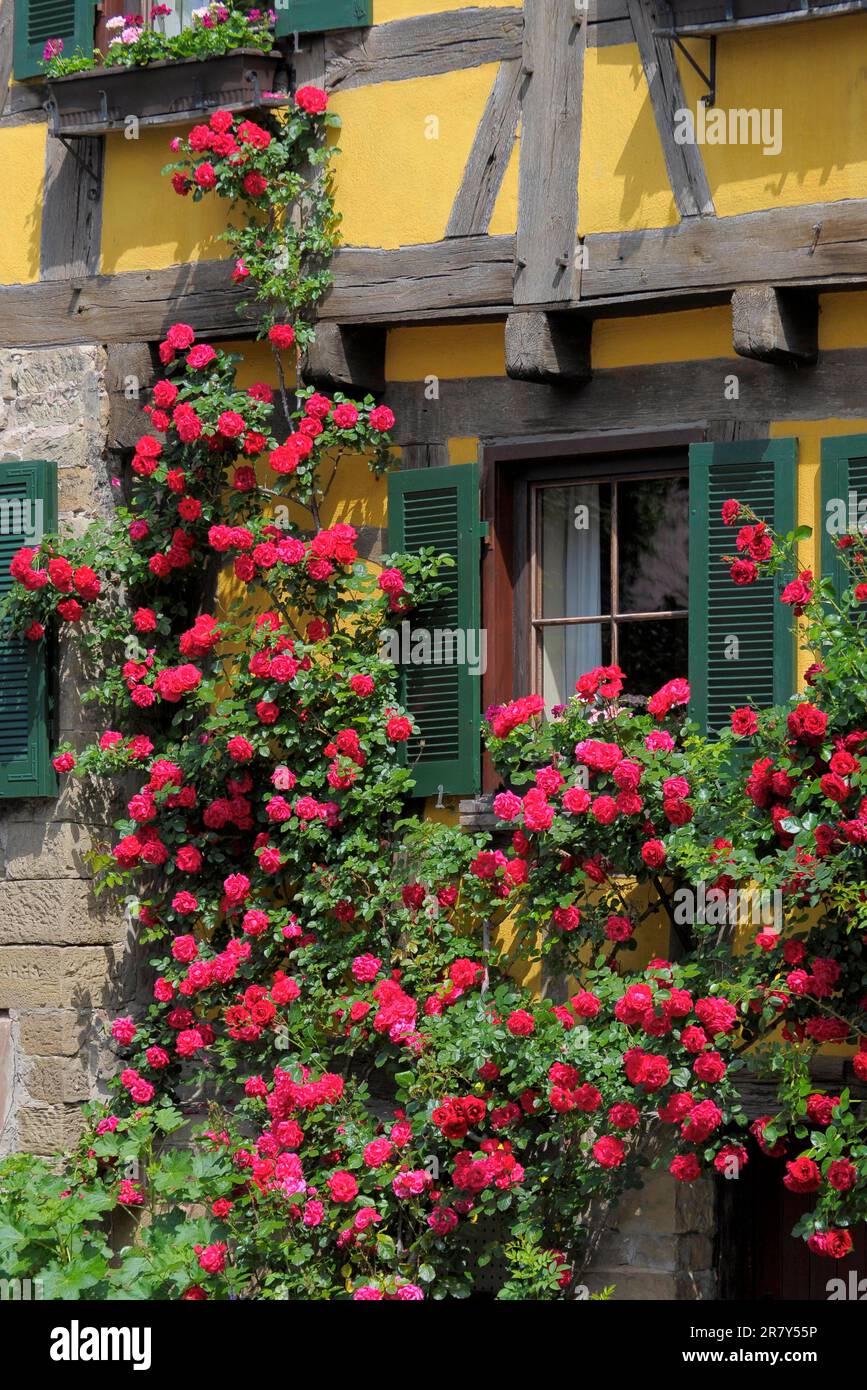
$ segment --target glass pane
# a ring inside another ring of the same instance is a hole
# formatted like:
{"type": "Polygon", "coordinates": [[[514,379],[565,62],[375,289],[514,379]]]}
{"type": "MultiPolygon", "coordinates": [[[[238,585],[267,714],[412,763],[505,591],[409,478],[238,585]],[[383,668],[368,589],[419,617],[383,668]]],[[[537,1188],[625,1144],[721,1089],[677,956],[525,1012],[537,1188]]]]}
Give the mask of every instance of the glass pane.
{"type": "Polygon", "coordinates": [[[580,675],[600,664],[611,664],[611,624],[586,623],[536,629],[542,634],[540,639],[542,672],[542,693],[548,709],[567,702],[575,693],[575,683],[580,675]]]}
{"type": "Polygon", "coordinates": [[[683,618],[664,621],[638,621],[618,623],[619,664],[626,675],[626,691],[630,694],[651,695],[671,678],[688,676],[687,620],[683,618]]]}
{"type": "Polygon", "coordinates": [[[572,486],[545,487],[539,490],[539,524],[537,562],[540,570],[539,583],[541,611],[535,615],[548,618],[603,615],[610,612],[610,530],[611,490],[608,484],[577,484],[572,486]]]}
{"type": "Polygon", "coordinates": [[[618,486],[618,562],[619,612],[654,612],[688,608],[688,547],[689,535],[688,482],[686,478],[622,482],[618,486]]]}

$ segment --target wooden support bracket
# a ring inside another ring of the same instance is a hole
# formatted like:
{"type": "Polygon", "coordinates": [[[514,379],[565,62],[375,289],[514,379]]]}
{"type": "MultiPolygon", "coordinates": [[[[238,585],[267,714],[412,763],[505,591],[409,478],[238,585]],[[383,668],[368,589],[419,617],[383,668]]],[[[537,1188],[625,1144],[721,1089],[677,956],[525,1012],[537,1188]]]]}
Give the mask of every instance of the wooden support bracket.
{"type": "Polygon", "coordinates": [[[732,299],[733,347],[740,356],[781,365],[813,365],[818,359],[818,303],[816,294],[810,290],[784,289],[772,286],[752,286],[735,290],[732,299]]]}
{"type": "Polygon", "coordinates": [[[505,322],[506,372],[513,379],[538,383],[561,384],[588,381],[591,376],[591,324],[586,318],[565,314],[530,311],[510,314],[505,322]]]}
{"type": "Polygon", "coordinates": [[[326,391],[340,390],[353,394],[382,391],[385,386],[385,357],[386,331],[384,327],[349,326],[338,322],[320,321],[316,327],[316,336],[307,353],[302,368],[304,381],[326,391]]]}

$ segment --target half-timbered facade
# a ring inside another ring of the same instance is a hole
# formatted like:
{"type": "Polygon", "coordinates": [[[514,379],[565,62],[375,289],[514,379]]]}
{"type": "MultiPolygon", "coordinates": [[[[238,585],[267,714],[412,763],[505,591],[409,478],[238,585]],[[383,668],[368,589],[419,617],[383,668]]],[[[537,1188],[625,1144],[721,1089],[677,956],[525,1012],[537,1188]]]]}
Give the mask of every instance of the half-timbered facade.
{"type": "MultiPolygon", "coordinates": [[[[458,625],[487,635],[483,675],[420,671],[408,693],[422,731],[411,752],[431,815],[484,821],[493,780],[480,749],[484,707],[538,689],[552,706],[568,697],[578,673],[602,661],[619,661],[639,695],[688,670],[700,719],[717,728],[734,702],[786,699],[804,673],[769,580],[736,593],[717,582],[720,500],[735,494],[783,529],[811,525],[802,556],[817,571],[835,565],[825,521],[831,503],[867,496],[867,5],[826,0],[589,0],[479,0],[290,0],[279,10],[276,54],[45,82],[38,61],[44,41],[62,31],[71,47],[99,42],[121,0],[1,0],[0,30],[0,503],[35,502],[73,528],[111,505],[112,460],[132,444],[141,397],[152,378],[152,347],[176,319],[215,339],[243,342],[252,381],[259,349],[223,252],[221,206],[182,203],[159,176],[171,137],[220,104],[253,110],[265,86],[324,85],[343,124],[335,166],[343,238],[304,377],[322,387],[377,392],[395,411],[402,468],[384,481],[347,468],[332,492],[330,517],[358,525],[365,555],[429,544],[456,551],[458,625]],[[726,659],[725,641],[739,637],[740,660],[726,659]]],[[[6,692],[0,717],[0,1125],[3,1147],[48,1152],[68,1139],[100,1072],[98,1020],[109,1000],[132,989],[125,923],[90,896],[83,852],[112,814],[69,790],[58,799],[48,759],[52,742],[88,727],[65,652],[25,671],[7,642],[0,661],[6,692]]],[[[619,1296],[690,1297],[757,1292],[716,1258],[721,1216],[710,1187],[675,1194],[668,1179],[637,1198],[598,1254],[599,1283],[617,1283],[619,1296]]],[[[14,527],[0,535],[0,562],[21,540],[14,527]]],[[[780,1280],[764,1269],[761,1295],[780,1296],[780,1280]]]]}

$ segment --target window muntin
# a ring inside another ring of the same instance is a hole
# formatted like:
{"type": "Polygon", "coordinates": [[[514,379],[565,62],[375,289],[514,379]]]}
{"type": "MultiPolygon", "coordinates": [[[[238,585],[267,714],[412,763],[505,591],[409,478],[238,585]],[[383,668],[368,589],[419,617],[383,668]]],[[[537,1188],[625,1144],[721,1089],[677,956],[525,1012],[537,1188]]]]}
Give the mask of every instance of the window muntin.
{"type": "Polygon", "coordinates": [[[576,475],[569,478],[531,482],[529,490],[530,626],[530,660],[534,688],[541,691],[549,708],[571,697],[578,676],[595,665],[617,663],[626,671],[629,693],[647,696],[667,680],[687,670],[689,484],[684,470],[663,474],[622,473],[608,478],[576,475]]]}

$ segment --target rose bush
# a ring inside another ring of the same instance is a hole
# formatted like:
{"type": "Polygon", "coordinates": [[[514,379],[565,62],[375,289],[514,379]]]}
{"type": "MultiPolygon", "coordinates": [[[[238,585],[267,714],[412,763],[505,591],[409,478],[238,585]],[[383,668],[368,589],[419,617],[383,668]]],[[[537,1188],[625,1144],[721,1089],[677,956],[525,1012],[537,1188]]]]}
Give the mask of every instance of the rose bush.
{"type": "MultiPolygon", "coordinates": [[[[384,625],[445,593],[450,559],[430,552],[363,564],[352,524],[323,521],[340,456],[365,454],[375,474],[389,467],[390,409],[289,385],[313,333],[310,310],[325,284],[335,218],[318,156],[328,120],[324,95],[308,89],[266,126],[219,112],[188,136],[171,171],[176,192],[228,197],[246,208],[246,225],[229,235],[261,306],[277,382],[238,386],[236,358],[177,323],[167,332],[142,434],[119,486],[125,504],[80,539],[49,537],[13,558],[8,617],[35,642],[73,622],[98,674],[88,696],[103,708],[106,728],[91,746],[58,750],[58,772],[134,785],[111,842],[92,857],[99,883],[133,900],[140,939],[151,947],[150,1004],[112,1022],[119,1073],[61,1174],[15,1158],[0,1169],[0,1273],[42,1277],[48,1296],[404,1300],[468,1296],[493,1257],[500,1298],[572,1298],[608,1206],[655,1161],[685,1184],[786,1149],[786,1185],[816,1198],[798,1230],[822,1254],[843,1256],[864,1213],[867,1143],[855,1098],[822,1094],[810,1080],[810,1058],[826,1040],[856,1045],[855,1075],[867,1079],[864,856],[867,837],[863,537],[845,545],[854,583],[842,600],[803,572],[784,589],[815,655],[808,692],[780,710],[736,710],[730,731],[711,741],[688,722],[688,682],[673,679],[641,708],[622,700],[627,677],[615,666],[583,674],[571,701],[547,720],[536,695],[487,711],[489,748],[502,777],[498,835],[470,834],[406,814],[414,778],[401,752],[414,728],[379,642],[384,625]],[[783,893],[784,923],[760,920],[739,936],[726,914],[732,891],[754,887],[783,893]],[[749,1131],[737,1086],[746,1062],[776,1078],[778,1101],[749,1131]],[[668,923],[675,957],[630,967],[643,924],[668,923]],[[706,908],[683,917],[680,904],[701,885],[706,908]],[[530,963],[544,972],[542,990],[518,983],[530,963]],[[295,203],[305,208],[304,229],[289,232],[295,203]]],[[[732,500],[734,582],[793,565],[800,534],[777,538],[732,500]]]]}

